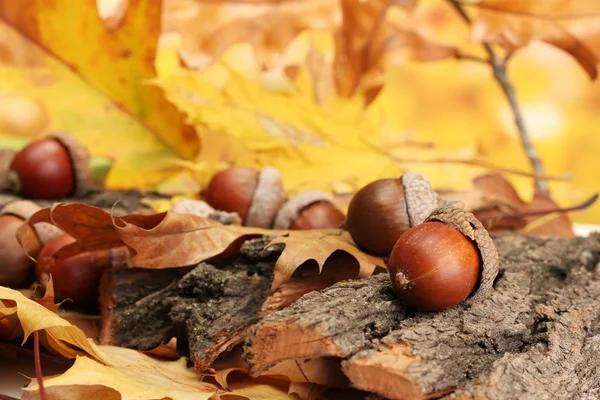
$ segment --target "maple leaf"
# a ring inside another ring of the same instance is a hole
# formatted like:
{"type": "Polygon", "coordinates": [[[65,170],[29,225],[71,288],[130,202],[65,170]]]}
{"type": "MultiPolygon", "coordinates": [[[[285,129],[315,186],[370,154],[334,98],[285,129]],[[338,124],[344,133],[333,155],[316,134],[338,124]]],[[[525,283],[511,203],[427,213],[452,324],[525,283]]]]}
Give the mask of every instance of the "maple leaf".
{"type": "Polygon", "coordinates": [[[88,340],[82,331],[40,304],[26,297],[20,292],[0,286],[0,338],[7,340],[23,337],[23,344],[33,332],[38,331],[40,341],[49,351],[67,358],[75,358],[82,355],[87,355],[100,362],[104,362],[102,354],[94,343],[88,340]]]}
{"type": "Polygon", "coordinates": [[[335,251],[343,251],[352,256],[359,264],[358,276],[362,277],[372,274],[377,266],[385,265],[381,258],[368,255],[359,250],[352,242],[347,232],[337,230],[289,231],[281,231],[233,225],[223,225],[211,219],[189,214],[181,214],[169,212],[147,215],[112,216],[107,212],[99,208],[77,203],[68,204],[58,203],[50,207],[40,210],[31,216],[18,230],[17,238],[28,255],[31,251],[31,245],[26,242],[27,234],[35,223],[44,222],[53,224],[75,238],[76,242],[62,248],[55,255],[56,259],[62,259],[84,251],[113,248],[126,245],[136,254],[131,260],[131,266],[155,269],[190,266],[219,255],[248,239],[265,235],[282,235],[269,244],[283,243],[285,247],[275,266],[273,290],[289,279],[295,269],[307,261],[315,259],[320,269],[335,251]]]}
{"type": "Polygon", "coordinates": [[[44,295],[40,298],[35,298],[35,292],[31,299],[32,300],[48,309],[54,313],[61,305],[64,301],[59,303],[55,303],[55,298],[53,284],[53,279],[51,274],[48,279],[43,286],[44,290],[44,295]]]}
{"type": "MultiPolygon", "coordinates": [[[[197,400],[208,399],[216,393],[219,388],[211,384],[202,382],[192,369],[187,368],[187,362],[184,358],[174,361],[168,361],[158,360],[134,350],[112,346],[97,346],[106,363],[102,364],[88,357],[77,357],[73,366],[63,374],[44,378],[44,384],[49,400],[53,399],[60,400],[67,398],[130,399],[148,399],[197,400]]],[[[38,384],[33,380],[23,391],[22,399],[38,399],[38,384]]]]}
{"type": "Polygon", "coordinates": [[[566,51],[574,57],[593,80],[597,77],[597,65],[600,61],[600,2],[585,0],[530,0],[526,1],[482,0],[470,1],[460,0],[463,4],[476,6],[478,11],[473,24],[472,33],[473,40],[497,43],[505,48],[509,53],[527,45],[534,40],[542,41],[566,51]]]}

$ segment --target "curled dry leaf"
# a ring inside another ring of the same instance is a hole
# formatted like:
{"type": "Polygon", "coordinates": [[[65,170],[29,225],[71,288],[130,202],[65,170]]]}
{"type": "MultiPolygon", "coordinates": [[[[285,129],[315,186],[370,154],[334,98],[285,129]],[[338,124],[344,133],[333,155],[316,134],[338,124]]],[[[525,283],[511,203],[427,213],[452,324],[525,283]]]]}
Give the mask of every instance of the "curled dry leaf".
{"type": "Polygon", "coordinates": [[[244,240],[265,235],[281,235],[268,245],[284,244],[285,248],[276,264],[272,291],[287,280],[298,267],[309,260],[315,260],[321,269],[330,256],[338,250],[346,252],[357,260],[359,264],[358,278],[372,274],[377,266],[385,266],[383,259],[365,254],[354,245],[348,233],[337,230],[281,231],[231,225],[223,225],[211,219],[188,214],[179,214],[170,212],[148,215],[133,214],[120,217],[114,216],[99,208],[77,203],[70,204],[58,203],[51,207],[40,210],[29,218],[17,232],[18,239],[26,252],[31,249],[26,240],[28,230],[37,222],[50,222],[77,240],[56,253],[55,258],[60,259],[85,251],[105,249],[127,245],[135,255],[131,260],[131,265],[135,267],[157,269],[188,266],[197,264],[226,252],[230,247],[237,246],[244,240]]]}
{"type": "Polygon", "coordinates": [[[36,288],[43,288],[43,296],[39,299],[35,297],[35,290],[31,299],[32,300],[48,309],[49,310],[55,312],[60,306],[64,301],[59,303],[55,303],[55,299],[53,282],[51,274],[49,278],[43,286],[41,285],[36,288]]]}
{"type": "Polygon", "coordinates": [[[472,35],[473,39],[480,41],[494,42],[504,47],[507,51],[512,52],[527,45],[534,40],[539,40],[559,48],[571,54],[585,70],[592,79],[597,78],[597,65],[600,61],[600,2],[585,0],[539,0],[517,1],[495,0],[459,0],[466,5],[475,5],[477,9],[477,14],[474,21],[472,35]]]}
{"type": "Polygon", "coordinates": [[[20,292],[0,286],[0,339],[7,340],[23,337],[23,344],[33,332],[39,331],[40,340],[46,349],[53,353],[68,358],[74,358],[78,356],[86,355],[100,362],[104,362],[102,354],[94,343],[88,340],[84,333],[78,328],[45,307],[26,297],[20,292]]]}
{"type": "MultiPolygon", "coordinates": [[[[134,350],[111,346],[97,346],[107,364],[102,364],[88,357],[78,357],[72,367],[63,374],[49,377],[44,379],[44,385],[49,400],[60,400],[68,398],[130,399],[207,400],[216,393],[219,388],[215,385],[202,382],[192,369],[187,368],[186,360],[168,361],[158,360],[134,350]]],[[[33,379],[31,384],[25,389],[22,398],[27,400],[38,399],[38,385],[33,379]]]]}
{"type": "Polygon", "coordinates": [[[529,202],[523,201],[509,181],[500,174],[489,174],[479,176],[474,179],[474,189],[468,192],[455,192],[445,193],[443,197],[460,201],[466,209],[474,213],[487,229],[493,232],[500,232],[509,230],[516,231],[532,235],[551,235],[563,238],[571,238],[575,236],[570,220],[565,212],[550,212],[544,215],[543,211],[561,208],[545,193],[535,193],[533,199],[529,202]],[[536,212],[543,215],[527,215],[532,212],[536,212]]]}

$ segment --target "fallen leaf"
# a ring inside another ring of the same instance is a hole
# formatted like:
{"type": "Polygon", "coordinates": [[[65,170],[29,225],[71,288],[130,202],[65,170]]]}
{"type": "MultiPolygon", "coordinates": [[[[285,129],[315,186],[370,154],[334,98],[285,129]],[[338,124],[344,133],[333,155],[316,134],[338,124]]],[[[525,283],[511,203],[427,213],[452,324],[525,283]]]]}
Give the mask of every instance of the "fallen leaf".
{"type": "MultiPolygon", "coordinates": [[[[149,85],[146,81],[155,77],[154,60],[160,28],[162,3],[151,0],[140,0],[128,2],[119,19],[119,23],[107,27],[101,17],[95,1],[72,2],[68,0],[57,0],[50,2],[42,0],[23,0],[16,3],[10,0],[0,0],[0,17],[30,39],[37,43],[75,70],[100,90],[106,92],[119,104],[137,117],[158,136],[170,145],[181,157],[192,159],[199,153],[200,145],[196,131],[185,122],[185,117],[165,99],[164,93],[157,87],[149,85]]],[[[77,136],[85,139],[83,131],[77,136]]]]}
{"type": "Polygon", "coordinates": [[[67,358],[73,358],[83,355],[87,355],[102,363],[102,354],[94,343],[88,340],[82,331],[43,306],[26,297],[20,292],[0,286],[0,338],[8,340],[23,337],[23,345],[34,331],[39,331],[40,341],[49,351],[67,358]]]}
{"type": "Polygon", "coordinates": [[[53,224],[75,238],[76,242],[64,247],[55,254],[57,260],[85,251],[105,249],[127,245],[135,255],[131,260],[131,265],[135,267],[159,269],[194,265],[224,253],[231,245],[254,237],[280,235],[268,245],[285,244],[284,250],[276,263],[272,291],[287,280],[299,266],[310,260],[316,261],[320,271],[327,260],[337,251],[345,252],[354,258],[359,263],[358,277],[368,276],[374,272],[376,267],[385,265],[382,259],[364,253],[355,246],[347,232],[338,230],[282,231],[232,225],[223,225],[211,219],[189,214],[181,214],[170,212],[147,215],[132,214],[120,217],[114,216],[99,208],[77,203],[68,204],[58,203],[34,213],[18,230],[17,238],[28,255],[31,251],[31,246],[26,240],[28,231],[35,223],[44,222],[53,224]]]}
{"type": "Polygon", "coordinates": [[[289,391],[290,385],[288,381],[266,376],[262,376],[255,378],[250,377],[244,368],[233,368],[223,374],[219,374],[219,380],[230,390],[223,393],[219,393],[217,398],[223,400],[245,399],[252,400],[262,400],[283,399],[298,400],[297,396],[289,391]]]}
{"type": "MultiPolygon", "coordinates": [[[[330,229],[332,230],[316,230],[292,231],[285,233],[271,241],[268,245],[284,244],[285,248],[277,261],[271,290],[274,290],[289,279],[297,268],[308,261],[313,260],[317,262],[320,271],[330,257],[337,251],[342,251],[348,254],[358,261],[359,269],[357,278],[368,276],[372,274],[377,266],[386,266],[382,258],[365,254],[356,247],[347,231],[330,229]]],[[[348,262],[348,267],[352,266],[348,262]]]]}
{"type": "Polygon", "coordinates": [[[48,279],[43,286],[41,285],[37,287],[39,288],[43,287],[44,291],[43,296],[39,299],[35,297],[35,292],[30,298],[37,303],[43,306],[47,309],[53,312],[57,312],[56,311],[64,301],[59,303],[55,303],[54,291],[53,284],[52,275],[50,275],[48,279]]]}
{"type": "MultiPolygon", "coordinates": [[[[202,382],[200,377],[196,375],[193,369],[187,368],[187,360],[183,358],[175,361],[158,360],[134,350],[111,346],[97,346],[106,364],[102,364],[87,357],[77,357],[73,366],[61,375],[44,378],[44,384],[49,400],[55,400],[88,398],[124,400],[143,399],[198,400],[211,398],[219,388],[211,384],[202,382]]],[[[37,383],[34,379],[23,391],[22,399],[30,400],[39,398],[37,383]]]]}
{"type": "Polygon", "coordinates": [[[585,0],[533,0],[523,1],[485,0],[473,1],[460,0],[467,5],[474,5],[477,9],[477,14],[474,21],[472,31],[472,38],[478,41],[498,43],[508,51],[512,52],[527,45],[534,40],[539,40],[559,48],[571,54],[585,70],[592,79],[597,78],[597,65],[600,61],[600,2],[585,0]]]}
{"type": "Polygon", "coordinates": [[[463,201],[465,208],[474,213],[477,218],[481,220],[486,228],[491,231],[500,232],[508,230],[517,231],[532,235],[551,235],[563,238],[574,238],[574,232],[570,221],[566,213],[549,213],[545,215],[526,215],[532,212],[540,212],[560,208],[547,193],[535,193],[533,199],[529,202],[522,200],[510,182],[500,174],[487,174],[474,178],[474,190],[462,193],[462,197],[447,193],[446,197],[463,201]]]}

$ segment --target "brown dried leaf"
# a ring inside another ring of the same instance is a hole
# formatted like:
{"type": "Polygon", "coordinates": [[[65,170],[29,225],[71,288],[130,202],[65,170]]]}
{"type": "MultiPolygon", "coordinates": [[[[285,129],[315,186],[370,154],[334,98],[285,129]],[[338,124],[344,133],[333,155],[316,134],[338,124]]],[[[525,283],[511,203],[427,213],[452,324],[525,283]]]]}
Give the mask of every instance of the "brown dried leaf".
{"type": "Polygon", "coordinates": [[[478,11],[473,24],[472,36],[474,40],[498,43],[508,51],[512,52],[527,45],[534,40],[539,40],[559,48],[571,54],[586,71],[592,80],[597,77],[597,65],[600,61],[600,2],[585,0],[539,0],[517,1],[495,0],[460,0],[467,5],[474,4],[478,11]]]}
{"type": "Polygon", "coordinates": [[[64,301],[59,303],[55,303],[53,283],[51,274],[47,282],[43,286],[44,292],[43,296],[39,299],[35,297],[35,291],[33,296],[30,297],[32,300],[48,309],[53,312],[57,310],[64,301]]]}
{"type": "MultiPolygon", "coordinates": [[[[281,243],[285,245],[285,249],[277,261],[271,291],[275,289],[288,280],[299,266],[310,260],[316,261],[321,271],[327,260],[337,251],[342,251],[350,255],[358,261],[359,265],[358,277],[364,277],[373,274],[377,266],[386,266],[382,258],[369,255],[359,250],[353,242],[347,231],[333,230],[319,230],[291,231],[274,239],[269,245],[281,243]]],[[[347,267],[352,268],[350,262],[347,267]]]]}
{"type": "Polygon", "coordinates": [[[474,213],[477,218],[481,220],[488,230],[495,231],[515,230],[532,235],[551,235],[563,238],[571,238],[575,236],[569,219],[566,213],[553,213],[543,216],[535,215],[529,216],[520,214],[554,209],[560,207],[546,194],[537,192],[531,202],[527,203],[521,199],[512,185],[501,174],[489,174],[474,178],[475,191],[486,195],[488,203],[479,204],[476,208],[466,208],[474,213]]]}
{"type": "MultiPolygon", "coordinates": [[[[439,44],[427,39],[411,28],[401,26],[385,18],[392,3],[388,0],[373,0],[369,1],[353,0],[341,0],[343,18],[341,26],[336,34],[336,54],[334,62],[335,77],[339,94],[343,96],[352,96],[359,87],[363,90],[372,90],[381,84],[380,78],[385,64],[396,64],[412,60],[419,61],[432,61],[455,56],[458,51],[453,47],[439,44]]],[[[401,1],[401,5],[410,7],[414,2],[407,2],[401,1]]]]}
{"type": "Polygon", "coordinates": [[[358,278],[372,274],[376,267],[385,265],[383,259],[365,254],[355,246],[347,232],[336,230],[292,231],[280,231],[232,225],[223,225],[211,219],[189,214],[181,214],[169,212],[149,215],[138,215],[134,214],[121,217],[112,216],[102,209],[77,203],[69,204],[58,203],[49,208],[42,209],[31,216],[17,233],[18,239],[27,252],[28,246],[26,239],[28,230],[37,222],[46,222],[54,224],[75,238],[76,242],[66,246],[57,252],[56,258],[60,259],[84,251],[112,248],[127,245],[136,255],[130,260],[133,267],[160,269],[193,265],[222,254],[241,241],[264,235],[281,235],[269,244],[281,243],[287,245],[276,264],[272,290],[276,289],[281,283],[285,282],[300,265],[310,260],[314,260],[318,263],[319,271],[334,252],[341,251],[348,253],[359,262],[358,278]]]}

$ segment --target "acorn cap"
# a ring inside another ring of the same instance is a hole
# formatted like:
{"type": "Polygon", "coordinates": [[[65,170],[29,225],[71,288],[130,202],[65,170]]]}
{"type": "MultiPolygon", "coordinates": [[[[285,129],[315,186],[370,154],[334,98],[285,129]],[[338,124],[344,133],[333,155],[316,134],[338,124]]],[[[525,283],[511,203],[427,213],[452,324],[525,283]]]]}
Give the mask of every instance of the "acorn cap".
{"type": "Polygon", "coordinates": [[[14,158],[16,151],[9,149],[0,149],[0,191],[5,191],[13,189],[13,181],[11,178],[10,167],[14,158]]]}
{"type": "Polygon", "coordinates": [[[283,187],[281,175],[278,169],[274,167],[268,166],[261,170],[258,178],[258,182],[249,208],[246,216],[245,225],[250,226],[264,228],[271,228],[273,224],[276,214],[285,201],[286,197],[283,187]]]}
{"type": "MultiPolygon", "coordinates": [[[[28,219],[33,214],[41,209],[36,203],[28,200],[18,200],[7,204],[0,211],[0,215],[12,215],[20,218],[24,220],[28,219]]],[[[35,224],[33,227],[41,243],[44,244],[53,238],[63,233],[65,233],[61,229],[51,224],[43,222],[35,224]]]]}
{"type": "Polygon", "coordinates": [[[276,229],[289,229],[298,218],[303,210],[310,205],[319,202],[333,202],[332,197],[327,193],[319,191],[306,191],[298,194],[286,202],[279,211],[276,216],[273,228],[276,229]]]}
{"type": "Polygon", "coordinates": [[[435,221],[442,222],[456,229],[468,238],[474,241],[481,256],[482,262],[481,272],[479,281],[476,287],[466,300],[465,302],[469,304],[480,300],[491,288],[498,273],[499,269],[499,257],[495,246],[488,232],[477,218],[471,213],[461,208],[452,205],[435,210],[424,222],[435,221]]]}
{"type": "Polygon", "coordinates": [[[433,211],[439,207],[439,197],[429,182],[422,174],[415,172],[406,172],[400,177],[403,186],[405,197],[405,201],[410,224],[411,227],[421,224],[433,211]]]}
{"type": "Polygon", "coordinates": [[[92,172],[90,166],[90,155],[88,149],[72,136],[64,132],[59,132],[50,133],[48,137],[56,140],[62,144],[66,148],[72,163],[75,179],[75,185],[73,194],[77,196],[84,196],[89,191],[92,184],[92,172]]]}

